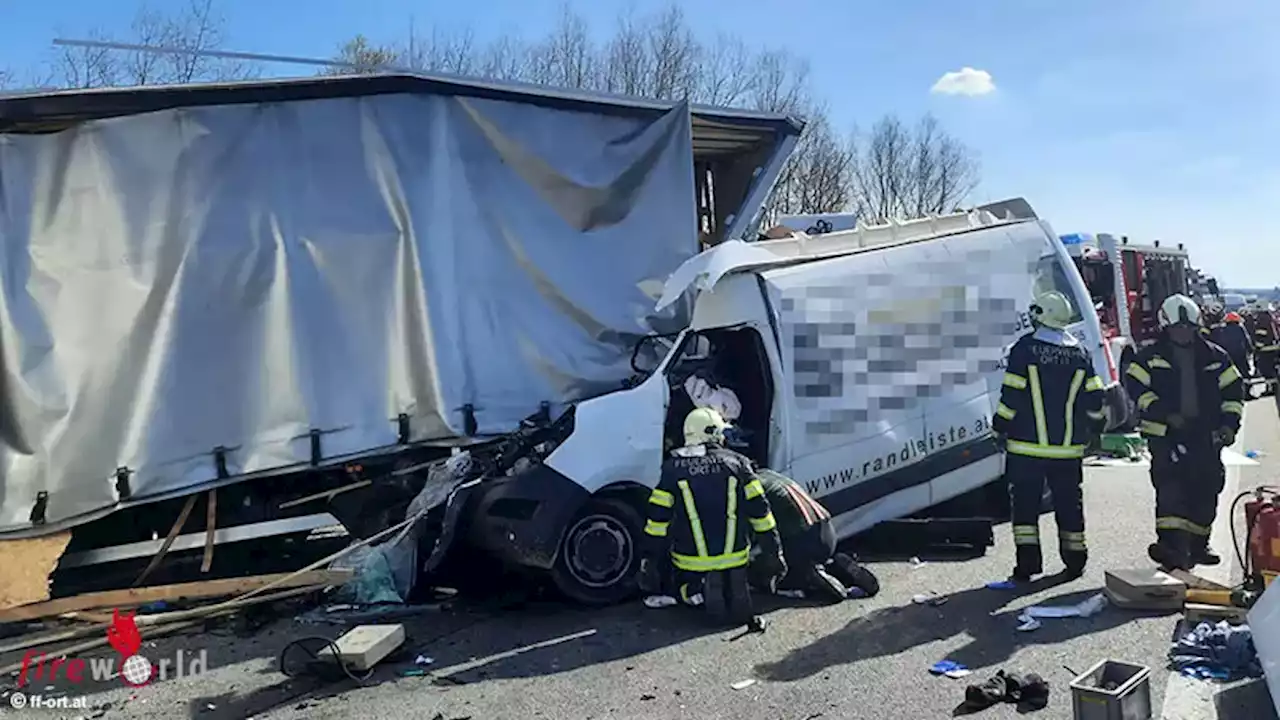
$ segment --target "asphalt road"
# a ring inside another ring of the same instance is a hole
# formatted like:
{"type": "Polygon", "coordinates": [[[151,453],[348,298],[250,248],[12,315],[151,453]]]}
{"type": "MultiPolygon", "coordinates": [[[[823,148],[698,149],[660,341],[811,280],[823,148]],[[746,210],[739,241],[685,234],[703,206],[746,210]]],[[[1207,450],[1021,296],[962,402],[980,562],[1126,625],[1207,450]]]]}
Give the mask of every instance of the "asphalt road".
{"type": "MultiPolygon", "coordinates": [[[[535,603],[498,612],[469,609],[439,610],[406,622],[410,638],[399,658],[385,664],[365,687],[286,679],[278,672],[277,653],[290,640],[310,634],[337,636],[337,628],[282,619],[249,637],[230,636],[227,630],[148,643],[142,652],[154,661],[181,649],[208,651],[209,672],[130,691],[115,684],[67,690],[73,694],[87,692],[92,711],[48,713],[44,716],[131,718],[392,718],[409,717],[484,720],[555,718],[723,718],[799,720],[898,717],[912,720],[950,717],[968,682],[978,681],[1000,669],[1039,673],[1052,683],[1051,706],[1030,716],[1054,720],[1072,718],[1068,668],[1079,671],[1108,657],[1150,666],[1155,717],[1176,720],[1215,718],[1265,720],[1274,716],[1261,681],[1225,688],[1175,678],[1163,669],[1165,654],[1181,615],[1137,613],[1110,607],[1095,617],[1046,620],[1036,632],[1016,632],[1018,609],[1035,604],[1072,604],[1100,592],[1105,569],[1150,566],[1145,554],[1152,535],[1152,494],[1145,466],[1094,466],[1087,469],[1086,496],[1091,565],[1086,577],[1057,587],[1042,586],[1024,595],[985,589],[985,583],[1005,577],[1013,564],[1007,525],[997,528],[997,546],[974,561],[875,564],[884,591],[876,598],[829,607],[783,606],[771,609],[768,633],[741,637],[735,632],[706,633],[679,609],[649,610],[637,604],[599,612],[535,603]],[[930,676],[927,668],[942,658],[962,663],[974,671],[966,680],[930,676]],[[947,599],[939,606],[912,604],[912,596],[930,592],[947,599]],[[405,676],[419,654],[432,659],[422,675],[405,676]]],[[[1229,468],[1228,492],[1270,480],[1280,463],[1280,426],[1272,399],[1251,402],[1235,461],[1229,468]],[[1242,456],[1248,449],[1263,452],[1254,465],[1242,456]]],[[[979,718],[1021,718],[1012,706],[985,710],[979,718]]],[[[1227,551],[1225,518],[1215,532],[1214,545],[1227,551]]],[[[1051,517],[1041,520],[1044,538],[1055,536],[1051,517]]],[[[1050,549],[1048,570],[1058,567],[1050,549]]]]}

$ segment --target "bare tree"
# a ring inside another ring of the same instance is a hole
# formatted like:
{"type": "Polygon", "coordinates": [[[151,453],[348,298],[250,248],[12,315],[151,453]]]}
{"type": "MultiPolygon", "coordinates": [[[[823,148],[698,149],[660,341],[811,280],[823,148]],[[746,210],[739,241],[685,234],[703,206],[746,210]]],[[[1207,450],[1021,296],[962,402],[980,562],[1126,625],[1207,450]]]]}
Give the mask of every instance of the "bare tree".
{"type": "MultiPolygon", "coordinates": [[[[217,10],[213,0],[190,0],[183,6],[165,11],[146,5],[141,6],[131,22],[129,36],[122,39],[131,44],[169,48],[180,52],[162,53],[89,47],[62,47],[52,62],[50,84],[78,88],[243,79],[255,76],[257,70],[252,64],[207,56],[205,52],[222,48],[226,42],[225,19],[217,10]]],[[[121,40],[97,31],[90,31],[89,38],[102,41],[121,40]]]]}
{"type": "Polygon", "coordinates": [[[520,39],[510,36],[502,36],[483,49],[476,66],[480,75],[484,77],[509,80],[525,80],[528,76],[528,66],[529,50],[520,39]]]}
{"type": "Polygon", "coordinates": [[[880,222],[903,217],[905,194],[910,167],[912,144],[910,133],[897,117],[890,115],[878,120],[867,139],[855,138],[853,157],[854,192],[865,209],[867,221],[880,222]]]}
{"type": "Polygon", "coordinates": [[[678,6],[672,5],[653,22],[647,34],[649,55],[651,60],[652,82],[648,95],[660,99],[685,99],[697,92],[700,47],[691,30],[685,23],[683,13],[678,6]]]}
{"type": "Polygon", "coordinates": [[[439,72],[460,75],[471,75],[482,73],[473,33],[468,31],[455,35],[449,35],[434,29],[429,37],[421,38],[411,30],[407,44],[399,50],[393,45],[380,46],[376,50],[392,58],[379,64],[404,66],[418,71],[439,72]]]}
{"type": "Polygon", "coordinates": [[[978,184],[979,168],[975,153],[943,129],[933,116],[925,115],[914,128],[909,128],[891,114],[875,124],[868,136],[855,138],[852,161],[853,192],[856,203],[864,207],[869,221],[882,222],[891,219],[915,218],[952,212],[966,200],[978,184]]]}
{"type": "Polygon", "coordinates": [[[739,39],[721,35],[714,44],[702,47],[697,74],[698,83],[694,96],[697,101],[712,105],[734,107],[743,103],[757,85],[754,74],[753,59],[745,44],[739,39]]]}
{"type": "Polygon", "coordinates": [[[855,210],[876,221],[949,211],[963,201],[976,185],[977,165],[973,153],[928,117],[911,129],[891,115],[877,122],[868,136],[845,137],[834,130],[824,109],[814,101],[807,62],[782,49],[753,50],[736,38],[723,35],[701,42],[677,4],[653,15],[619,15],[611,36],[601,44],[593,43],[586,20],[565,6],[553,31],[529,43],[509,35],[477,48],[470,34],[448,37],[434,33],[426,43],[411,39],[408,47],[377,45],[360,35],[347,43],[337,58],[369,71],[397,62],[417,68],[662,99],[689,99],[695,102],[785,113],[808,118],[808,126],[776,186],[770,207],[778,213],[815,213],[855,210]]]}
{"type": "Polygon", "coordinates": [[[642,97],[649,90],[653,74],[649,54],[645,26],[629,13],[619,16],[613,36],[605,46],[603,56],[603,66],[601,75],[602,91],[642,97]]]}
{"type": "Polygon", "coordinates": [[[335,59],[342,64],[325,68],[320,74],[333,75],[370,74],[382,71],[388,66],[394,66],[401,56],[401,52],[389,46],[376,45],[363,35],[358,34],[342,45],[335,59]]]}
{"type": "MultiPolygon", "coordinates": [[[[226,40],[226,21],[216,8],[213,0],[189,0],[185,8],[171,15],[155,15],[152,25],[162,45],[187,51],[181,54],[164,54],[163,71],[158,81],[168,83],[189,83],[202,80],[229,80],[244,79],[255,74],[255,68],[243,62],[211,57],[202,53],[224,47],[226,40]]],[[[141,24],[135,20],[135,29],[141,24]]]]}
{"type": "Polygon", "coordinates": [[[842,140],[834,131],[823,108],[815,108],[811,114],[800,142],[780,177],[770,205],[771,211],[780,214],[800,214],[829,213],[858,210],[853,192],[853,151],[850,140],[842,140]]]}
{"type": "Polygon", "coordinates": [[[598,54],[591,40],[587,23],[566,5],[562,7],[560,20],[549,36],[532,50],[533,81],[559,87],[577,89],[593,89],[599,86],[598,65],[598,54]]]}
{"type": "MultiPolygon", "coordinates": [[[[119,61],[113,50],[99,47],[78,47],[63,46],[54,61],[48,78],[44,84],[83,89],[112,86],[118,84],[119,72],[119,61]]],[[[89,39],[101,41],[109,40],[100,31],[89,32],[89,39]]]]}

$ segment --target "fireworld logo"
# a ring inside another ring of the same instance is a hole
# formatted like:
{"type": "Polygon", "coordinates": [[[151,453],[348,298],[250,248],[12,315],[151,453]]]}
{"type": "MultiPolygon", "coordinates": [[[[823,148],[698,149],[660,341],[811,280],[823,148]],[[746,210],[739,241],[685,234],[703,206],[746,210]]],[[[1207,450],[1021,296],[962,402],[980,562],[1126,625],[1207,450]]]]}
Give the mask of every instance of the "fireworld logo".
{"type": "Polygon", "coordinates": [[[108,641],[119,655],[119,659],[110,657],[89,659],[61,657],[49,659],[46,654],[31,650],[24,654],[17,687],[25,687],[32,681],[52,682],[61,676],[74,683],[82,683],[86,680],[85,669],[89,671],[88,677],[95,682],[109,681],[118,675],[123,683],[132,687],[142,687],[157,679],[180,678],[201,674],[207,671],[207,650],[201,650],[197,653],[185,653],[179,648],[174,658],[161,658],[156,665],[139,653],[141,646],[141,637],[132,614],[122,614],[116,609],[106,633],[108,641]]]}

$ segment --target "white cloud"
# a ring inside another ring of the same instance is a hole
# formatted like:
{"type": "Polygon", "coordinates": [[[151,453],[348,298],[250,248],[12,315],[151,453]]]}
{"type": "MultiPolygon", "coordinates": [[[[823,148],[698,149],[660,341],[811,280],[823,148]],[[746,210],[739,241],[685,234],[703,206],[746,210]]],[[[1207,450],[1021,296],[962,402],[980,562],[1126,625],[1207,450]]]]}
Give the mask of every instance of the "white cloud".
{"type": "Polygon", "coordinates": [[[973,96],[985,95],[995,91],[996,87],[989,72],[964,66],[961,70],[944,73],[931,88],[931,92],[937,94],[973,96]]]}

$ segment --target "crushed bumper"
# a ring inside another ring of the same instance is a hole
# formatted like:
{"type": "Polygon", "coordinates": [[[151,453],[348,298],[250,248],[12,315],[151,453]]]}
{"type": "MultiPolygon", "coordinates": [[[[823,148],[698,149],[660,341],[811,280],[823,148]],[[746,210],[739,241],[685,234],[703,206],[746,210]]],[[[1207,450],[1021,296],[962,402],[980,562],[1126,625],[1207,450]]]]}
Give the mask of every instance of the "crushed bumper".
{"type": "Polygon", "coordinates": [[[488,481],[474,488],[476,496],[471,514],[468,542],[508,565],[548,570],[554,565],[565,528],[589,497],[589,493],[575,482],[545,465],[538,465],[521,474],[488,481]]]}

